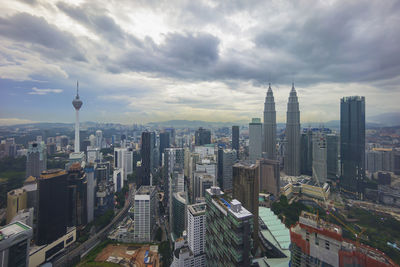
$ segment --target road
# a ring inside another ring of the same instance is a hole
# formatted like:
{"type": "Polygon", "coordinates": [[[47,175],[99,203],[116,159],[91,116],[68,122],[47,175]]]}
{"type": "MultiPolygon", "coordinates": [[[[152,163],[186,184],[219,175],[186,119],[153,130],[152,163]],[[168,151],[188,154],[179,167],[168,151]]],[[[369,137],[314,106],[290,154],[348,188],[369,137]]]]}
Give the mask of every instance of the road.
{"type": "Polygon", "coordinates": [[[113,219],[110,223],[97,233],[79,246],[69,251],[65,252],[52,260],[53,266],[58,266],[62,267],[67,266],[71,266],[79,261],[82,255],[84,255],[88,252],[98,244],[107,238],[108,231],[117,223],[121,221],[126,215],[128,211],[132,204],[134,193],[131,187],[129,193],[128,201],[126,201],[124,207],[113,219]]]}

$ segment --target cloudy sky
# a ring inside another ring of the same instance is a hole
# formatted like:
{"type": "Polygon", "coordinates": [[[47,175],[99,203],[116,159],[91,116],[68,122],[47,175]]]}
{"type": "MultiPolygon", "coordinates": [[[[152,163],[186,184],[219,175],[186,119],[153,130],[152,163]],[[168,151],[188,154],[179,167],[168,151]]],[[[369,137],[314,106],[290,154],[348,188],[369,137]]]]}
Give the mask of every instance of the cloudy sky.
{"type": "Polygon", "coordinates": [[[217,121],[231,121],[248,120],[252,117],[262,117],[263,105],[267,86],[271,81],[277,106],[277,119],[282,123],[286,118],[286,103],[293,80],[298,91],[302,122],[322,122],[339,118],[339,97],[350,95],[365,95],[367,116],[399,111],[400,91],[400,1],[296,1],[253,1],[154,1],[150,0],[56,1],[32,0],[2,1],[0,11],[0,124],[20,123],[29,121],[70,122],[74,120],[72,102],[78,79],[82,101],[81,120],[86,121],[133,123],[179,119],[217,121]]]}

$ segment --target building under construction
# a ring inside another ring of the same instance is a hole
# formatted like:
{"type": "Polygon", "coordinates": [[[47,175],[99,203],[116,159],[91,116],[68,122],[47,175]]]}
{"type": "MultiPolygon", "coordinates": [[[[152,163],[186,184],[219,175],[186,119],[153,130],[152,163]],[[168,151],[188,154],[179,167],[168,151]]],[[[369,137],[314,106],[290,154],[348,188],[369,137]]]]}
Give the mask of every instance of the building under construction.
{"type": "Polygon", "coordinates": [[[323,221],[316,215],[303,211],[299,219],[299,222],[290,229],[292,258],[291,261],[291,266],[322,266],[345,267],[353,266],[362,267],[381,267],[398,266],[382,252],[378,250],[362,244],[343,238],[342,233],[342,228],[337,225],[323,221]]]}

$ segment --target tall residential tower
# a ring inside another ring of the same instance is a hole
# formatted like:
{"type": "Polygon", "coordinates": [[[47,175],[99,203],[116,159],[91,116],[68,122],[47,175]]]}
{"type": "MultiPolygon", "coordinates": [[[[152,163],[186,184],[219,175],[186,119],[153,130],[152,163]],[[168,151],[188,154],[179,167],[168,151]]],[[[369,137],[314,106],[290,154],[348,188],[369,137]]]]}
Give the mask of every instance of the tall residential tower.
{"type": "Polygon", "coordinates": [[[287,109],[286,137],[287,144],[285,157],[284,164],[285,174],[292,176],[300,176],[300,117],[299,104],[297,95],[293,82],[288,102],[287,109]]]}
{"type": "Polygon", "coordinates": [[[264,143],[263,152],[267,152],[267,159],[275,159],[276,157],[276,116],[275,103],[273,94],[270,83],[269,86],[266,97],[264,107],[264,143]]]}

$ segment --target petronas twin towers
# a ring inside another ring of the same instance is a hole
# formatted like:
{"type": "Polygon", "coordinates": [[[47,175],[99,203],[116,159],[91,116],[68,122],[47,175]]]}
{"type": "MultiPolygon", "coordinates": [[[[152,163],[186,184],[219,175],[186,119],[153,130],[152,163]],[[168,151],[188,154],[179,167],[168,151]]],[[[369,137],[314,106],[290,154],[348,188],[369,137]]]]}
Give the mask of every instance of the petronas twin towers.
{"type": "MultiPolygon", "coordinates": [[[[286,143],[284,161],[284,169],[286,174],[292,176],[296,176],[300,175],[300,112],[297,94],[293,83],[289,98],[287,108],[286,139],[286,143]]],[[[276,160],[276,114],[274,98],[270,83],[269,85],[264,106],[264,122],[263,126],[264,130],[264,139],[263,152],[265,152],[268,159],[276,160]]]]}

